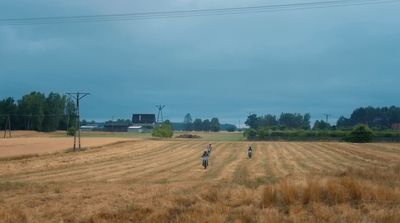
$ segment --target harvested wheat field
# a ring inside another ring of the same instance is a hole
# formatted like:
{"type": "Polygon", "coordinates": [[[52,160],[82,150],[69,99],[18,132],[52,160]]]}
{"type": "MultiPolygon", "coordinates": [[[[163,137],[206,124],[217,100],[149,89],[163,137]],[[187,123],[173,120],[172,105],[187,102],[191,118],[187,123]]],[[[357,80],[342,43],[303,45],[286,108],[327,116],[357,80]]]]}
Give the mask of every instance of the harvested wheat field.
{"type": "Polygon", "coordinates": [[[250,161],[245,153],[249,142],[214,142],[208,170],[202,170],[200,157],[208,142],[183,140],[175,141],[138,140],[118,143],[75,153],[60,153],[20,159],[0,160],[0,222],[400,222],[400,144],[372,144],[273,142],[253,142],[254,156],[250,161]]]}
{"type": "MultiPolygon", "coordinates": [[[[30,137],[5,138],[0,140],[0,159],[4,158],[8,159],[10,157],[18,157],[22,158],[25,156],[36,156],[40,154],[53,153],[63,151],[69,149],[73,147],[73,137],[34,137],[28,136],[30,137]]],[[[82,138],[81,143],[87,147],[93,147],[105,145],[123,141],[132,141],[132,139],[124,138],[82,138]]]]}

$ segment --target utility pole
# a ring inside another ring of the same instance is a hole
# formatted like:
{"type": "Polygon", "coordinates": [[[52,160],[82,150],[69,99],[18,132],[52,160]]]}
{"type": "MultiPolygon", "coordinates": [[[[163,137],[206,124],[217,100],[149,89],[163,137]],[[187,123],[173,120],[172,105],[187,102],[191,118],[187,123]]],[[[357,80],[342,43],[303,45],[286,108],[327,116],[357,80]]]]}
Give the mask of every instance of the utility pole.
{"type": "Polygon", "coordinates": [[[114,116],[112,116],[111,126],[112,128],[111,132],[114,132],[114,116]]]}
{"type": "Polygon", "coordinates": [[[66,130],[68,133],[70,119],[70,113],[68,112],[67,120],[66,125],[66,130]]]}
{"type": "Polygon", "coordinates": [[[27,121],[25,129],[28,130],[32,129],[31,128],[30,125],[31,127],[31,122],[32,114],[29,114],[28,117],[28,121],[27,121]]]}
{"type": "Polygon", "coordinates": [[[327,123],[328,123],[329,117],[330,116],[332,115],[330,114],[324,114],[326,122],[327,123]]]}
{"type": "Polygon", "coordinates": [[[10,115],[8,114],[6,119],[5,120],[4,134],[4,138],[6,138],[7,134],[8,131],[9,138],[13,137],[11,135],[11,126],[10,115]]]}
{"type": "Polygon", "coordinates": [[[84,93],[79,92],[75,93],[67,93],[65,94],[75,99],[76,101],[77,110],[76,113],[76,123],[75,125],[76,127],[74,135],[74,143],[73,147],[74,153],[76,150],[76,142],[78,137],[78,151],[79,150],[81,149],[80,130],[80,100],[89,95],[91,94],[89,93],[84,93]],[[78,136],[77,135],[78,132],[78,136]]]}
{"type": "Polygon", "coordinates": [[[162,110],[164,109],[166,105],[156,105],[157,110],[158,108],[157,123],[161,123],[159,122],[160,120],[160,115],[161,117],[161,122],[165,121],[163,119],[163,114],[162,110]]]}

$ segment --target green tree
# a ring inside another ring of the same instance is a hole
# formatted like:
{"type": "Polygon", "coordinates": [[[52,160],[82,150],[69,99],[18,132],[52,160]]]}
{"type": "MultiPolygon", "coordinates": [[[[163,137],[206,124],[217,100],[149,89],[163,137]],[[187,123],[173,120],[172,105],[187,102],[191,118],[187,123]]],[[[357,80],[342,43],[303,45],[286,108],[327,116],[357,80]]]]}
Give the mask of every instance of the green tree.
{"type": "Polygon", "coordinates": [[[49,132],[50,131],[54,131],[58,130],[60,125],[60,121],[64,118],[64,113],[66,102],[66,97],[61,95],[57,93],[50,93],[46,99],[45,101],[44,114],[43,125],[42,130],[45,131],[49,132]]]}
{"type": "Polygon", "coordinates": [[[337,120],[336,126],[341,129],[350,127],[353,125],[349,122],[351,121],[343,116],[339,116],[341,117],[337,120]]]}
{"type": "Polygon", "coordinates": [[[51,93],[46,97],[43,93],[37,92],[31,92],[31,93],[23,96],[17,103],[11,97],[0,101],[0,127],[9,113],[10,114],[12,129],[19,129],[43,131],[54,131],[58,129],[67,130],[68,126],[73,127],[75,126],[76,114],[76,108],[73,101],[57,93],[51,93]]]}
{"type": "Polygon", "coordinates": [[[4,129],[4,124],[8,115],[10,115],[10,117],[11,127],[14,128],[16,127],[16,118],[15,114],[17,113],[17,106],[13,98],[9,97],[5,99],[4,98],[1,102],[0,100],[0,129],[4,129]]]}
{"type": "Polygon", "coordinates": [[[256,114],[252,114],[248,116],[246,122],[245,120],[245,124],[251,128],[256,129],[258,128],[258,120],[259,120],[256,114]]]}
{"type": "Polygon", "coordinates": [[[197,119],[194,120],[193,125],[193,130],[198,131],[202,131],[203,129],[203,124],[202,120],[197,118],[197,119]]]}
{"type": "Polygon", "coordinates": [[[32,92],[28,95],[23,96],[21,100],[18,101],[18,115],[21,117],[29,117],[29,119],[25,120],[24,126],[28,129],[31,129],[39,131],[43,131],[43,124],[45,108],[46,107],[45,102],[46,98],[44,94],[37,92],[32,92]]]}
{"type": "Polygon", "coordinates": [[[368,106],[370,107],[361,107],[354,110],[351,115],[350,118],[340,117],[337,123],[337,128],[347,128],[352,127],[358,124],[363,124],[367,125],[372,128],[379,129],[386,129],[391,128],[393,124],[400,123],[400,107],[393,106],[389,107],[374,107],[368,106]]]}
{"type": "Polygon", "coordinates": [[[362,143],[371,142],[373,138],[373,133],[371,129],[366,125],[361,125],[358,125],[355,127],[353,129],[350,133],[346,138],[345,140],[351,142],[358,143],[362,143]]]}
{"type": "Polygon", "coordinates": [[[61,129],[65,130],[71,127],[75,127],[76,123],[77,116],[77,110],[76,106],[74,102],[71,98],[67,98],[66,101],[64,113],[64,117],[61,121],[60,119],[60,129],[61,129]]]}
{"type": "Polygon", "coordinates": [[[244,132],[244,136],[249,140],[253,140],[256,139],[257,135],[257,130],[256,130],[252,128],[248,128],[250,129],[246,129],[244,132]]]}
{"type": "Polygon", "coordinates": [[[87,122],[84,118],[81,122],[81,126],[86,126],[88,124],[88,120],[87,122]]]}
{"type": "Polygon", "coordinates": [[[283,113],[280,115],[279,122],[282,127],[295,129],[297,128],[301,128],[301,127],[303,123],[303,118],[300,114],[296,113],[283,113]]]}
{"type": "Polygon", "coordinates": [[[75,127],[71,127],[67,129],[67,135],[70,136],[74,136],[76,132],[76,131],[75,127]]]}
{"type": "Polygon", "coordinates": [[[322,120],[318,120],[314,123],[313,130],[327,130],[331,129],[331,125],[328,123],[322,120]]]}
{"type": "Polygon", "coordinates": [[[189,113],[187,113],[184,118],[184,130],[188,131],[192,131],[193,130],[193,126],[191,114],[189,113]]]}
{"type": "Polygon", "coordinates": [[[311,117],[309,113],[306,113],[305,115],[304,113],[302,125],[302,129],[307,130],[309,130],[311,128],[310,123],[310,121],[311,117]]]}
{"type": "Polygon", "coordinates": [[[279,123],[275,115],[268,114],[259,118],[258,123],[259,127],[270,127],[277,126],[279,123]]]}
{"type": "Polygon", "coordinates": [[[237,130],[237,127],[235,125],[231,124],[225,124],[221,125],[221,128],[224,127],[222,128],[229,132],[233,132],[237,130]]]}
{"type": "Polygon", "coordinates": [[[170,138],[173,136],[173,129],[171,123],[167,120],[160,125],[156,126],[152,133],[152,137],[170,138]]]}
{"type": "Polygon", "coordinates": [[[203,131],[209,132],[211,128],[211,124],[209,119],[205,119],[202,124],[202,127],[203,131]]]}
{"type": "Polygon", "coordinates": [[[210,129],[212,132],[216,132],[220,131],[220,124],[218,118],[215,118],[215,117],[211,119],[210,128],[210,129]]]}

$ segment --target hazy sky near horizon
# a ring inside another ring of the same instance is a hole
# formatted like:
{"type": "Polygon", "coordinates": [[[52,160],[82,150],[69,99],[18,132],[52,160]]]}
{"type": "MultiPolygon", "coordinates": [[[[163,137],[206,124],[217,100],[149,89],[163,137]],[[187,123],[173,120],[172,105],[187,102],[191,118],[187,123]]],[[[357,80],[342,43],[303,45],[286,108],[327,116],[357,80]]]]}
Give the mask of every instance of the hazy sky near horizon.
{"type": "MultiPolygon", "coordinates": [[[[272,12],[234,15],[89,23],[58,24],[27,26],[0,26],[0,98],[11,96],[17,98],[32,91],[51,92],[69,92],[80,91],[92,93],[82,103],[82,118],[101,120],[116,118],[130,118],[131,114],[155,112],[155,104],[166,104],[165,117],[175,121],[182,121],[185,114],[190,112],[193,118],[204,118],[219,117],[222,122],[236,123],[239,119],[243,121],[249,112],[260,114],[288,112],[310,113],[313,119],[321,119],[324,113],[332,114],[333,118],[350,114],[353,109],[360,106],[399,106],[400,79],[400,3],[272,12]]],[[[140,0],[136,1],[76,0],[63,1],[45,0],[1,0],[0,5],[0,19],[15,18],[63,16],[181,10],[278,4],[284,1],[272,0],[201,0],[140,0]]],[[[286,2],[311,2],[309,0],[286,2]]]]}

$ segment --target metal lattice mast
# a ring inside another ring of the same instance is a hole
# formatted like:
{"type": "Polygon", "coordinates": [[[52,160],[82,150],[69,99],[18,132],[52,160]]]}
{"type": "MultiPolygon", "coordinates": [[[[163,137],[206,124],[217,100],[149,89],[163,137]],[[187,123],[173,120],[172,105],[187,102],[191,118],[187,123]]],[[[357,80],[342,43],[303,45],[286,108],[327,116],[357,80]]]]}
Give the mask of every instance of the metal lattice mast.
{"type": "Polygon", "coordinates": [[[74,141],[73,150],[76,151],[76,143],[78,138],[78,148],[80,151],[81,147],[81,142],[80,137],[81,139],[80,128],[80,100],[89,95],[91,94],[89,93],[84,93],[78,92],[76,93],[67,93],[65,94],[75,99],[76,101],[76,110],[77,108],[76,115],[76,121],[75,125],[76,129],[74,135],[74,141]],[[77,135],[78,132],[78,137],[77,135]]]}
{"type": "Polygon", "coordinates": [[[157,119],[157,123],[160,123],[160,115],[161,117],[161,122],[162,122],[164,121],[163,116],[163,109],[164,109],[166,105],[156,105],[156,107],[158,110],[157,119]]]}

